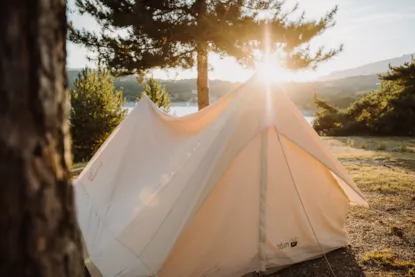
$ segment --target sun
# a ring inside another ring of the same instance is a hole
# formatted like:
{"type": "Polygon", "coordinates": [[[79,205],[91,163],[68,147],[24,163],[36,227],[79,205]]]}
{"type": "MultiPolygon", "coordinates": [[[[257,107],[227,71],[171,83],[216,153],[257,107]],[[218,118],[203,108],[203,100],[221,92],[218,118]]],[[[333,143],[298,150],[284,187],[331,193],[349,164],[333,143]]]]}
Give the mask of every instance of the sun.
{"type": "Polygon", "coordinates": [[[276,58],[267,58],[262,62],[258,64],[257,69],[259,76],[262,81],[269,82],[280,82],[289,81],[291,78],[290,73],[279,64],[276,58]]]}

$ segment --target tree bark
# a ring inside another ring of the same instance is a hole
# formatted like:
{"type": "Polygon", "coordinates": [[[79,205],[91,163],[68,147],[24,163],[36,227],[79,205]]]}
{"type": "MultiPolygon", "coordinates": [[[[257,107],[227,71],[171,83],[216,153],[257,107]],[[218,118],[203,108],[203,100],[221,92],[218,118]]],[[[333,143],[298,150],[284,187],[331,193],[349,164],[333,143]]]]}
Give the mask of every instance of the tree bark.
{"type": "Polygon", "coordinates": [[[208,55],[207,46],[205,45],[199,45],[197,53],[197,71],[198,75],[197,80],[198,102],[198,106],[199,110],[203,109],[209,105],[209,98],[208,63],[208,55]]]}
{"type": "Polygon", "coordinates": [[[197,80],[198,102],[199,111],[209,105],[209,94],[208,71],[208,46],[207,42],[202,34],[206,33],[206,21],[207,5],[206,0],[197,0],[198,9],[197,22],[199,30],[199,34],[201,35],[201,40],[197,44],[196,48],[197,54],[197,73],[198,75],[197,80]]]}
{"type": "Polygon", "coordinates": [[[0,0],[0,7],[0,181],[0,276],[73,277],[84,276],[81,236],[75,214],[73,189],[70,180],[70,145],[68,134],[66,65],[66,5],[64,0],[0,0]]]}

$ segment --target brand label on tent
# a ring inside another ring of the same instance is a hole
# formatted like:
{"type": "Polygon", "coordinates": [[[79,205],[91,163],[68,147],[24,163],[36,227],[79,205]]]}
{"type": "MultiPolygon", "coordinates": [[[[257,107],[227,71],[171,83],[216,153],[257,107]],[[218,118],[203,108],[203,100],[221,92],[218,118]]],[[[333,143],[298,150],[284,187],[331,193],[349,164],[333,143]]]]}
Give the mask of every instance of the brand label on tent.
{"type": "Polygon", "coordinates": [[[276,245],[276,248],[277,246],[278,250],[281,250],[289,247],[291,248],[296,247],[298,243],[298,241],[297,237],[295,237],[293,238],[288,242],[283,242],[276,245]]]}

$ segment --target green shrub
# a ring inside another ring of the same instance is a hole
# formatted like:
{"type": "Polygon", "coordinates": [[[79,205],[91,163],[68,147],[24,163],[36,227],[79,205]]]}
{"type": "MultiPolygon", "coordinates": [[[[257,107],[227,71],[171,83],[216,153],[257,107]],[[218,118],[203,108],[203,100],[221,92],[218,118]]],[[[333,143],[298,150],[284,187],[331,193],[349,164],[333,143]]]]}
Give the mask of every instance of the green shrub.
{"type": "Polygon", "coordinates": [[[122,90],[114,91],[113,79],[108,71],[99,67],[98,71],[86,68],[82,70],[75,81],[74,88],[70,94],[71,105],[70,112],[70,129],[72,140],[72,150],[75,163],[76,162],[88,161],[94,154],[111,133],[115,127],[117,127],[124,118],[126,114],[122,109],[123,98],[122,97],[122,90]]]}
{"type": "Polygon", "coordinates": [[[415,100],[415,59],[413,61],[397,67],[391,67],[388,73],[379,76],[381,83],[379,90],[366,94],[359,100],[354,102],[347,108],[341,110],[316,96],[314,97],[314,101],[317,108],[316,116],[313,126],[317,132],[327,135],[333,136],[368,135],[379,135],[383,136],[387,135],[400,136],[415,136],[415,100]]]}
{"type": "Polygon", "coordinates": [[[144,82],[144,91],[136,97],[138,102],[144,94],[145,95],[154,102],[156,106],[160,108],[163,112],[168,113],[170,110],[171,105],[171,101],[169,96],[164,85],[163,87],[160,82],[153,78],[150,78],[144,82]]]}

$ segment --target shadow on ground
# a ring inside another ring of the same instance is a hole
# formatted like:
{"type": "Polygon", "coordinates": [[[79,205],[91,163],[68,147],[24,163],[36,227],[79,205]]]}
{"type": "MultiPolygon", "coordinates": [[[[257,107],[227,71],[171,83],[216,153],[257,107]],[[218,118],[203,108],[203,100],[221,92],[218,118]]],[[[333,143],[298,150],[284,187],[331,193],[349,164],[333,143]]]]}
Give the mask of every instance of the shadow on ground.
{"type": "MultiPolygon", "coordinates": [[[[351,248],[347,247],[348,248],[343,248],[330,252],[326,256],[334,272],[335,276],[349,277],[362,277],[366,276],[362,269],[359,265],[351,248]]],[[[268,275],[268,277],[295,277],[299,276],[328,277],[334,277],[330,269],[326,260],[322,257],[320,258],[298,264],[289,267],[272,275],[268,275]]]]}

